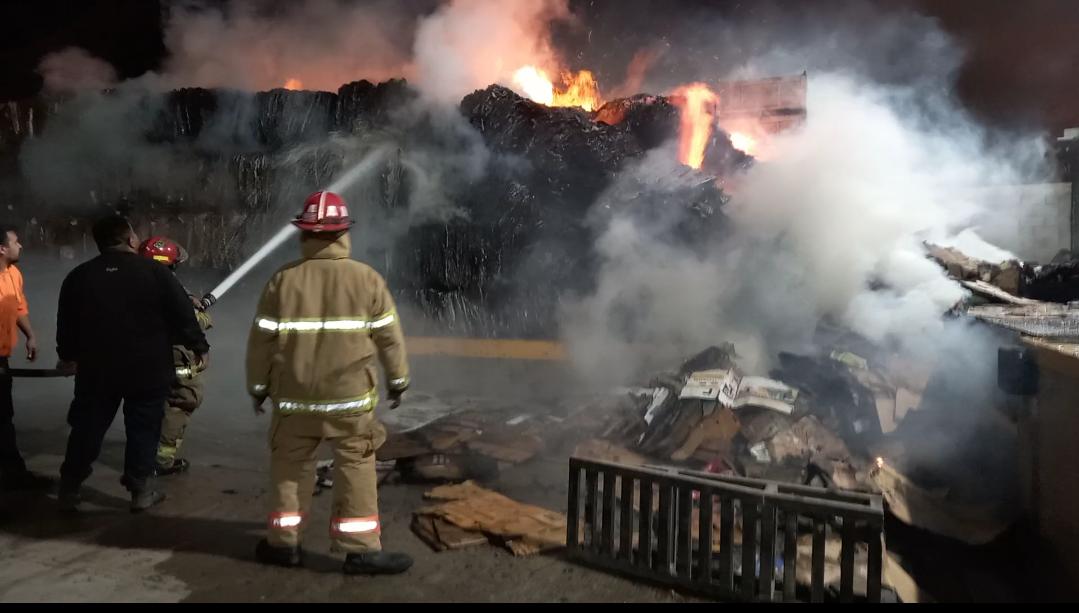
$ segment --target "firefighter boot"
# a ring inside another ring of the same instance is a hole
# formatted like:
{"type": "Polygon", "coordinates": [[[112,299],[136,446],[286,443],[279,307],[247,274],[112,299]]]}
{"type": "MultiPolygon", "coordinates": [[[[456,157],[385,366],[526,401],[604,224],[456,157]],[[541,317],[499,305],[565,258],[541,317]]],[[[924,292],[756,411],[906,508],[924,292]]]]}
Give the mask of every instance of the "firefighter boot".
{"type": "Polygon", "coordinates": [[[132,493],[130,509],[131,513],[141,513],[156,505],[161,503],[166,499],[166,495],[162,492],[150,489],[146,489],[132,493]]]}
{"type": "Polygon", "coordinates": [[[76,513],[78,510],[78,506],[81,502],[80,489],[78,486],[71,486],[67,484],[61,483],[58,493],[58,508],[61,513],[76,513]]]}
{"type": "Polygon", "coordinates": [[[409,555],[402,553],[379,551],[355,553],[347,554],[343,567],[343,573],[352,575],[400,574],[406,571],[413,565],[413,560],[409,555]]]}
{"type": "Polygon", "coordinates": [[[190,468],[190,463],[186,459],[180,458],[172,461],[171,464],[165,465],[159,465],[155,470],[155,476],[165,476],[178,474],[186,472],[190,468]]]}
{"type": "Polygon", "coordinates": [[[261,539],[256,548],[256,556],[259,562],[269,565],[273,565],[285,567],[298,567],[303,565],[303,553],[301,547],[277,547],[270,545],[266,539],[261,539]]]}

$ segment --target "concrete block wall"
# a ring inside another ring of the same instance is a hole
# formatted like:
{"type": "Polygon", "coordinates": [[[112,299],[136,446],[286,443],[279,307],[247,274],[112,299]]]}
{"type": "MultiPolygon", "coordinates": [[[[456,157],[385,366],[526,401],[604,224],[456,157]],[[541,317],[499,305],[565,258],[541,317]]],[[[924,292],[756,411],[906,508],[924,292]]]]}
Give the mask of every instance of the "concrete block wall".
{"type": "Polygon", "coordinates": [[[1072,183],[1044,183],[1036,184],[982,187],[974,191],[975,197],[984,204],[990,213],[978,222],[977,233],[987,241],[1014,253],[1024,260],[1042,263],[1049,262],[1061,249],[1070,249],[1072,244],[1072,183]]]}

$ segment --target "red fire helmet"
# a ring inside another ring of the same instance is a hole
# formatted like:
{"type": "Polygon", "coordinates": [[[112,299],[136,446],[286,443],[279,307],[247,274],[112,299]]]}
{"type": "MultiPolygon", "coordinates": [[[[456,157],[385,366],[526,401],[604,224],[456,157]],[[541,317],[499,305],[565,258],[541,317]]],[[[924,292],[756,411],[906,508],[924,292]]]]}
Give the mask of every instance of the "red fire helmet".
{"type": "Polygon", "coordinates": [[[188,255],[185,249],[173,240],[163,236],[154,236],[142,242],[138,251],[141,256],[146,257],[170,266],[181,264],[188,259],[188,255]]]}
{"type": "Polygon", "coordinates": [[[292,223],[304,231],[315,232],[337,232],[348,229],[353,224],[344,201],[338,194],[326,191],[319,191],[310,195],[305,201],[303,210],[292,223]]]}

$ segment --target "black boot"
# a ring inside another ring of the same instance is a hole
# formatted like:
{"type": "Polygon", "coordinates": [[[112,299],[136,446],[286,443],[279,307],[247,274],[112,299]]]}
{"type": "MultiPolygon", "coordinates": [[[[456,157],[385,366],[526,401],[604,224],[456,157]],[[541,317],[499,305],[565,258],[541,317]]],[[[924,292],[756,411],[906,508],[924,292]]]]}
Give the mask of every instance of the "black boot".
{"type": "Polygon", "coordinates": [[[62,481],[58,493],[58,507],[61,513],[76,513],[81,500],[80,489],[78,486],[65,485],[62,481]]]}
{"type": "Polygon", "coordinates": [[[178,474],[186,472],[190,468],[190,463],[185,459],[175,459],[169,466],[158,466],[155,470],[155,476],[165,476],[178,474]]]}
{"type": "Polygon", "coordinates": [[[259,562],[269,565],[273,565],[292,568],[302,566],[303,562],[303,553],[301,547],[279,547],[270,545],[266,539],[261,539],[256,548],[256,556],[259,562]]]}
{"type": "Polygon", "coordinates": [[[132,492],[130,509],[131,513],[140,513],[148,509],[161,503],[166,499],[166,495],[162,492],[150,489],[146,489],[138,492],[132,492]]]}
{"type": "Polygon", "coordinates": [[[374,552],[354,553],[347,554],[343,567],[343,573],[351,575],[399,574],[406,571],[413,565],[413,560],[409,555],[402,553],[378,551],[374,552]]]}

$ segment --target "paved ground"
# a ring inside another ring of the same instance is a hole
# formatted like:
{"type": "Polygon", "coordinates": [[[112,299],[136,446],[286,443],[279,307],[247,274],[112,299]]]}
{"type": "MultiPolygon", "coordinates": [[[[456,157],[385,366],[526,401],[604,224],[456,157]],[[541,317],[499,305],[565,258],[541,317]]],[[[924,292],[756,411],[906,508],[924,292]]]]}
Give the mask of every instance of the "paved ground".
{"type": "MultiPolygon", "coordinates": [[[[342,576],[339,557],[328,555],[328,499],[317,499],[307,540],[308,568],[296,571],[264,567],[254,562],[253,547],[262,534],[268,483],[266,435],[269,417],[255,418],[243,390],[243,352],[258,283],[267,273],[256,271],[252,281],[241,285],[214,308],[218,327],[210,333],[213,350],[205,402],[189,430],[185,453],[193,463],[192,472],[166,480],[169,501],[146,516],[129,515],[126,496],[119,482],[123,451],[122,418],[118,418],[108,436],[102,458],[87,485],[88,505],[77,519],[57,514],[54,496],[0,496],[0,601],[371,601],[685,601],[689,597],[569,563],[557,554],[518,559],[500,548],[485,546],[454,552],[434,553],[410,531],[411,512],[422,504],[423,486],[389,484],[380,490],[385,546],[414,555],[416,566],[404,576],[377,579],[342,576]]],[[[573,400],[572,375],[538,363],[416,359],[414,365],[418,390],[451,401],[466,393],[475,404],[535,411],[573,400]]],[[[900,526],[890,526],[891,544],[913,557],[930,552],[920,575],[942,600],[1014,601],[1024,590],[1008,584],[1019,574],[1015,553],[943,547],[939,540],[916,534],[900,526]]],[[[16,422],[21,448],[33,471],[57,475],[68,432],[64,417],[72,393],[70,380],[20,379],[15,384],[16,422]]],[[[570,442],[549,441],[547,455],[504,472],[492,487],[513,498],[564,512],[566,465],[570,442]]],[[[41,340],[41,367],[55,363],[52,324],[59,282],[72,265],[30,260],[23,263],[33,318],[41,340]]]]}
{"type": "MultiPolygon", "coordinates": [[[[380,492],[385,546],[409,552],[417,562],[407,575],[377,579],[342,576],[339,571],[341,559],[327,554],[328,494],[316,501],[307,542],[309,568],[295,571],[264,567],[254,562],[253,549],[263,528],[268,480],[265,434],[269,416],[255,419],[243,392],[242,369],[243,342],[253,309],[253,293],[241,291],[224,299],[215,313],[220,327],[210,333],[214,347],[205,405],[198,412],[189,431],[186,453],[194,465],[191,472],[166,481],[169,500],[147,516],[129,515],[126,494],[119,482],[123,451],[122,418],[118,418],[108,436],[102,457],[88,484],[85,511],[75,519],[56,513],[54,495],[8,495],[0,500],[0,601],[656,601],[685,600],[680,595],[574,565],[556,555],[516,558],[500,548],[485,546],[457,552],[433,552],[409,531],[412,510],[422,503],[422,486],[386,485],[380,492]]],[[[437,393],[453,389],[488,398],[494,403],[551,403],[564,389],[561,374],[529,365],[423,362],[418,365],[418,387],[437,393]]],[[[57,475],[68,431],[64,419],[71,392],[71,381],[26,379],[16,381],[16,420],[21,447],[33,471],[57,475]]],[[[520,500],[564,510],[565,454],[558,452],[504,473],[494,487],[520,500]]],[[[55,296],[64,267],[30,261],[24,263],[33,317],[42,340],[42,367],[56,360],[52,347],[55,296]]]]}

